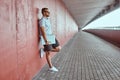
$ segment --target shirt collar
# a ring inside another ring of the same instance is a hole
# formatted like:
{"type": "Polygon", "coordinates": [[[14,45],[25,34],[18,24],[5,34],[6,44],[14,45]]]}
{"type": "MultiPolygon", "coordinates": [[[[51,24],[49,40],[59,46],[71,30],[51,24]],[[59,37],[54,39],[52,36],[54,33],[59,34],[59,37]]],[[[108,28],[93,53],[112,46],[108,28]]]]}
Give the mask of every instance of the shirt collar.
{"type": "Polygon", "coordinates": [[[43,15],[43,18],[48,19],[50,18],[48,17],[44,17],[43,15]]]}

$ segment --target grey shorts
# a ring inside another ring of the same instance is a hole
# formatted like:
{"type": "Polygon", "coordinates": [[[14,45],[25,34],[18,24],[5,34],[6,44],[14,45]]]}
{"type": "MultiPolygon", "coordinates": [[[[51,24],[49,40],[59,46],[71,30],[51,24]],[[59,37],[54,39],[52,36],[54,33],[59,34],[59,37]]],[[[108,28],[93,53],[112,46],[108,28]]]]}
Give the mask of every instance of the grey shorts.
{"type": "Polygon", "coordinates": [[[59,46],[59,43],[57,39],[55,39],[55,44],[44,45],[44,51],[50,51],[55,48],[59,46]]]}

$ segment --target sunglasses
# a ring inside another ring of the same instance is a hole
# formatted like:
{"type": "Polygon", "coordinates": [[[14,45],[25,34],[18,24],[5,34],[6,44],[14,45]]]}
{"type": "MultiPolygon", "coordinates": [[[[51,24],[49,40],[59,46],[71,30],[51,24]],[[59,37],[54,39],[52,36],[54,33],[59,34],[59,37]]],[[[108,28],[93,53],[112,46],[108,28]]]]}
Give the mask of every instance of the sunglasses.
{"type": "Polygon", "coordinates": [[[49,13],[51,12],[48,11],[43,11],[49,13]]]}

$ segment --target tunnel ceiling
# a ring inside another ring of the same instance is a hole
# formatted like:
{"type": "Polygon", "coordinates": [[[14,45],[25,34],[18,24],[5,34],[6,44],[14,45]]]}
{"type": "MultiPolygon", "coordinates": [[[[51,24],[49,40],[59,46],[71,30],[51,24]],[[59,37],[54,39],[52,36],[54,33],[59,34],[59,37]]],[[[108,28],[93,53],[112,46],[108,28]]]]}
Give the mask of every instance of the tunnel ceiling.
{"type": "Polygon", "coordinates": [[[115,4],[120,4],[118,2],[120,1],[118,0],[62,0],[72,15],[79,27],[80,28],[84,27],[84,26],[93,20],[94,19],[99,17],[97,16],[101,16],[101,14],[105,14],[105,12],[111,11],[109,10],[117,5],[115,4]]]}

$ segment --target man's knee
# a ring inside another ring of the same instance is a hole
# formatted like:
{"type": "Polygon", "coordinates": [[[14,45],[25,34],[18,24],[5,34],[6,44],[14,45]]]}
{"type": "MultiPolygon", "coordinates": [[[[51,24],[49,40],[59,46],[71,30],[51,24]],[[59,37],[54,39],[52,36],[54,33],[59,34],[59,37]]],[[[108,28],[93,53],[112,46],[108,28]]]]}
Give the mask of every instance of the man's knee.
{"type": "Polygon", "coordinates": [[[61,46],[58,46],[57,50],[58,48],[58,53],[61,49],[61,46]]]}
{"type": "Polygon", "coordinates": [[[46,55],[50,56],[48,55],[50,55],[50,51],[46,51],[46,53],[45,51],[46,55]]]}

